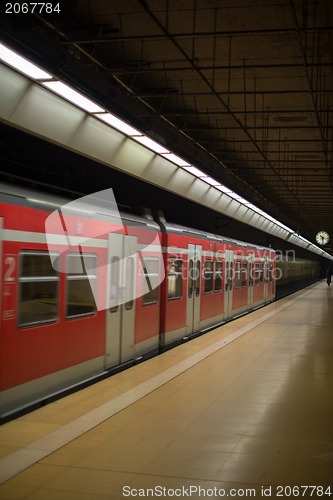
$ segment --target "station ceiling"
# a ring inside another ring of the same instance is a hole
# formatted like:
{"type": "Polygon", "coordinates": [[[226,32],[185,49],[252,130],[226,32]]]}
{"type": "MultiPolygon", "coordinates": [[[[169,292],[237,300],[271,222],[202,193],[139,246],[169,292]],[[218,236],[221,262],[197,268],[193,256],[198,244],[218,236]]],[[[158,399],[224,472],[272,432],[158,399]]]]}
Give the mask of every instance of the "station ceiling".
{"type": "Polygon", "coordinates": [[[1,37],[95,99],[99,101],[143,131],[287,225],[313,242],[317,232],[323,229],[329,232],[332,239],[325,251],[333,252],[333,1],[329,0],[68,0],[59,2],[59,8],[50,13],[1,15],[1,37]]]}

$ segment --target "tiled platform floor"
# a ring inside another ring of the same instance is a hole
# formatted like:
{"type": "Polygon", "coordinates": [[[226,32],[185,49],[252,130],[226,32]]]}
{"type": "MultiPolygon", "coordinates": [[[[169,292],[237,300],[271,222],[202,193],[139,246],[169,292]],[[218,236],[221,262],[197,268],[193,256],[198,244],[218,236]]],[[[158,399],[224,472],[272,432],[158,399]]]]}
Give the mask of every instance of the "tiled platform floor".
{"type": "Polygon", "coordinates": [[[233,498],[305,498],[303,497],[333,499],[333,289],[322,282],[236,320],[190,342],[73,395],[0,427],[0,499],[59,500],[93,500],[135,498],[171,498],[221,498],[223,492],[233,498]],[[314,490],[304,486],[323,487],[314,490]]]}

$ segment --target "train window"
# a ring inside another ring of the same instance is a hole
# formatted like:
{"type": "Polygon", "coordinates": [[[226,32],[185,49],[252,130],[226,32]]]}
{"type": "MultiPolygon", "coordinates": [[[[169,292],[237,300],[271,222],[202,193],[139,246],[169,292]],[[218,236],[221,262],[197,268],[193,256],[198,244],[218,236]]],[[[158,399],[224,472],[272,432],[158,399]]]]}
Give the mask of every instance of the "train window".
{"type": "Polygon", "coordinates": [[[222,290],[222,261],[216,261],[215,264],[215,268],[214,285],[214,289],[215,293],[223,291],[222,290]]]}
{"type": "Polygon", "coordinates": [[[212,293],[213,289],[213,261],[206,260],[204,263],[204,288],[205,294],[207,294],[212,293]]]}
{"type": "Polygon", "coordinates": [[[158,270],[159,266],[159,262],[158,258],[144,258],[144,277],[149,291],[143,295],[143,305],[147,305],[156,304],[158,301],[158,281],[159,275],[158,270]]]}
{"type": "Polygon", "coordinates": [[[253,263],[251,262],[249,262],[248,280],[248,286],[251,287],[253,286],[253,263]]]}
{"type": "Polygon", "coordinates": [[[119,305],[121,302],[121,296],[120,298],[121,289],[119,286],[119,276],[120,272],[119,267],[119,257],[113,257],[111,261],[110,274],[111,274],[110,279],[110,302],[109,304],[111,313],[114,313],[118,311],[119,305]]]}
{"type": "Polygon", "coordinates": [[[264,282],[264,266],[263,264],[259,264],[259,269],[260,275],[259,280],[259,284],[263,284],[264,282]]]}
{"type": "Polygon", "coordinates": [[[93,254],[71,254],[67,256],[67,265],[66,269],[67,273],[66,278],[66,319],[92,315],[96,313],[96,306],[94,296],[94,292],[96,292],[97,278],[96,274],[97,264],[97,256],[93,254]]]}
{"type": "Polygon", "coordinates": [[[241,264],[238,260],[235,264],[235,277],[236,279],[235,284],[235,288],[238,289],[241,287],[241,266],[240,268],[241,264]]]}
{"type": "Polygon", "coordinates": [[[193,260],[191,259],[189,260],[188,269],[188,298],[192,298],[193,292],[194,279],[193,276],[193,260]]]}
{"type": "Polygon", "coordinates": [[[254,265],[254,285],[258,285],[259,284],[260,274],[259,269],[259,265],[260,264],[256,263],[254,265]]]}
{"type": "Polygon", "coordinates": [[[135,266],[135,262],[133,257],[129,257],[126,259],[125,276],[126,281],[125,284],[125,309],[130,311],[133,307],[134,303],[133,295],[134,297],[134,279],[135,275],[134,270],[135,266]]]}
{"type": "Polygon", "coordinates": [[[246,287],[247,285],[247,264],[246,262],[242,262],[241,273],[241,287],[246,287]]]}
{"type": "Polygon", "coordinates": [[[183,264],[182,259],[178,259],[170,258],[168,262],[168,300],[180,299],[182,296],[182,276],[183,264]]]}
{"type": "Polygon", "coordinates": [[[195,286],[195,292],[197,298],[200,294],[200,285],[201,267],[201,262],[202,261],[198,260],[196,262],[196,267],[195,286]]]}
{"type": "Polygon", "coordinates": [[[46,323],[55,322],[58,318],[59,288],[59,276],[52,266],[50,255],[54,260],[58,254],[49,254],[49,252],[31,252],[25,251],[20,254],[19,288],[18,327],[26,327],[46,323]]]}
{"type": "Polygon", "coordinates": [[[233,287],[234,269],[234,263],[232,262],[226,262],[226,273],[225,290],[227,293],[228,289],[230,291],[232,291],[233,287]]]}
{"type": "Polygon", "coordinates": [[[255,285],[261,285],[263,282],[263,264],[257,263],[255,265],[255,285]]]}

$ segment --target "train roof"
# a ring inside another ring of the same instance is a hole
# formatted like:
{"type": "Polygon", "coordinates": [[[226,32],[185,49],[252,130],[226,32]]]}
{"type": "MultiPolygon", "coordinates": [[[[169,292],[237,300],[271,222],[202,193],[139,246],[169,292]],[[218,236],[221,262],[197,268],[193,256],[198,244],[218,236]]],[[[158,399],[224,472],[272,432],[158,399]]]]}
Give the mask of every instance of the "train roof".
{"type": "Polygon", "coordinates": [[[162,215],[157,215],[157,220],[153,220],[153,216],[143,210],[143,215],[137,215],[123,210],[119,211],[111,188],[91,195],[86,195],[77,199],[71,199],[51,194],[44,193],[23,187],[0,183],[0,202],[18,205],[52,212],[62,207],[66,207],[66,213],[89,218],[93,217],[99,220],[106,220],[129,226],[144,227],[156,231],[162,230],[169,233],[180,234],[228,244],[236,245],[251,249],[259,249],[267,251],[275,251],[271,248],[262,246],[223,236],[184,226],[166,221],[162,215]]]}
{"type": "Polygon", "coordinates": [[[108,189],[91,195],[86,195],[76,199],[71,199],[51,194],[44,193],[27,188],[0,183],[0,202],[8,203],[50,212],[66,207],[66,213],[78,216],[87,217],[93,217],[99,220],[111,220],[116,223],[134,226],[145,227],[156,231],[160,231],[160,225],[151,219],[143,217],[123,210],[119,211],[112,189],[108,189]]]}
{"type": "Polygon", "coordinates": [[[254,244],[233,238],[223,236],[212,233],[207,232],[200,230],[187,227],[168,222],[164,220],[161,222],[168,233],[180,234],[188,236],[194,236],[200,238],[214,241],[222,243],[230,244],[240,246],[251,249],[259,249],[261,250],[275,252],[273,248],[254,244]]]}

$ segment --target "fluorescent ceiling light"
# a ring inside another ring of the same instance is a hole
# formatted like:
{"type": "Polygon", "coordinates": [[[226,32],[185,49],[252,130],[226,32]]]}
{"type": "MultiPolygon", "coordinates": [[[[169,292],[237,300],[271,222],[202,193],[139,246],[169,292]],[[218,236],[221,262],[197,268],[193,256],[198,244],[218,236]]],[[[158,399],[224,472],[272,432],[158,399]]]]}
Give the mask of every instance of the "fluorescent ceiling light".
{"type": "Polygon", "coordinates": [[[184,168],[184,169],[190,173],[200,178],[207,177],[208,177],[207,174],[206,174],[197,168],[193,166],[188,166],[184,168]]]}
{"type": "Polygon", "coordinates": [[[233,198],[238,201],[243,200],[245,201],[244,198],[243,198],[239,195],[234,192],[232,192],[231,191],[230,196],[233,198]]]}
{"type": "Polygon", "coordinates": [[[282,228],[286,230],[291,233],[295,233],[294,232],[293,230],[282,223],[278,221],[276,221],[277,225],[278,225],[282,228]]]}
{"type": "Polygon", "coordinates": [[[112,126],[112,127],[129,136],[142,136],[142,133],[129,125],[124,121],[118,118],[112,114],[110,113],[106,113],[104,114],[97,114],[96,116],[101,120],[107,123],[112,126]]]}
{"type": "Polygon", "coordinates": [[[300,235],[298,235],[298,238],[303,241],[307,244],[310,245],[310,243],[307,239],[300,235]]]}
{"type": "Polygon", "coordinates": [[[273,217],[268,214],[265,214],[265,217],[275,223],[279,222],[273,217]]]}
{"type": "Polygon", "coordinates": [[[209,184],[213,186],[217,186],[221,184],[221,183],[214,179],[215,178],[209,177],[205,177],[203,180],[209,184]]]}
{"type": "Polygon", "coordinates": [[[78,106],[86,111],[90,113],[102,112],[105,110],[99,106],[94,102],[84,96],[67,85],[59,81],[52,81],[48,82],[45,82],[42,84],[54,92],[68,100],[72,103],[78,106]]]}
{"type": "Polygon", "coordinates": [[[238,195],[234,194],[229,195],[238,202],[243,204],[246,200],[242,197],[238,195]]]}
{"type": "Polygon", "coordinates": [[[170,161],[181,167],[189,166],[189,163],[184,160],[178,156],[172,153],[167,153],[162,155],[170,161]]]}
{"type": "Polygon", "coordinates": [[[251,203],[248,203],[246,204],[248,208],[252,209],[253,211],[257,212],[257,207],[251,203]]]}
{"type": "Polygon", "coordinates": [[[221,186],[217,186],[217,189],[228,195],[232,193],[232,191],[228,188],[222,185],[221,186]]]}
{"type": "Polygon", "coordinates": [[[133,136],[132,138],[138,142],[139,142],[156,153],[159,154],[166,154],[171,152],[158,143],[146,136],[133,136]]]}
{"type": "Polygon", "coordinates": [[[53,77],[51,75],[17,54],[3,45],[4,44],[0,44],[0,59],[7,64],[22,73],[29,77],[37,80],[42,79],[49,79],[53,77]]]}

